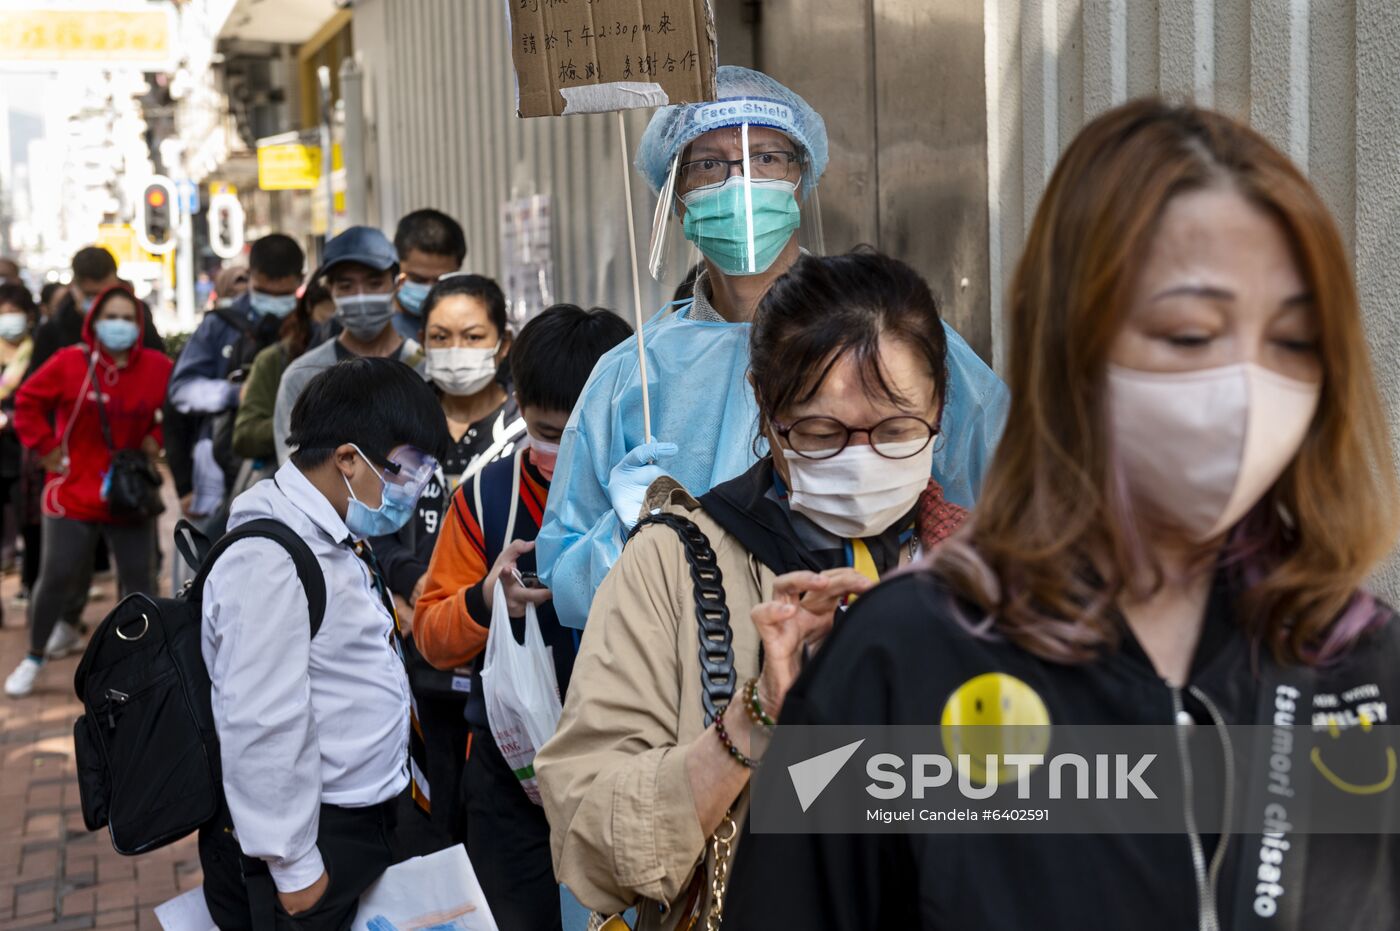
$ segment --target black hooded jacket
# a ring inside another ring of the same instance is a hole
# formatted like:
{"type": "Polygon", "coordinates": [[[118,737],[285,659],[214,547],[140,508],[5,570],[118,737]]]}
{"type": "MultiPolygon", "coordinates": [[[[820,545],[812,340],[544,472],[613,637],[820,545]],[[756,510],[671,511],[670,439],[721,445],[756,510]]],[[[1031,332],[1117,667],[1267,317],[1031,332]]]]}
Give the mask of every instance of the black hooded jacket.
{"type": "MultiPolygon", "coordinates": [[[[985,833],[814,835],[747,833],[738,849],[724,915],[725,931],[790,928],[806,931],[897,929],[901,931],[1189,931],[1218,928],[1224,931],[1379,931],[1400,928],[1400,835],[1309,835],[1301,896],[1284,894],[1278,920],[1262,921],[1253,916],[1260,847],[1239,836],[1202,837],[1205,860],[1221,859],[1214,890],[1219,923],[1204,922],[1198,870],[1187,833],[1176,834],[991,834],[985,833]]],[[[1168,687],[1126,628],[1121,648],[1088,665],[1062,665],[1043,660],[1003,640],[975,636],[957,619],[958,604],[932,573],[915,571],[890,580],[857,601],[785,698],[781,724],[937,724],[952,691],[973,677],[988,672],[1004,672],[1025,682],[1042,698],[1053,724],[1170,724],[1183,709],[1199,724],[1222,718],[1226,724],[1265,724],[1260,654],[1234,622],[1234,596],[1219,576],[1185,690],[1168,687]]],[[[1389,608],[1377,605],[1383,622],[1337,661],[1317,669],[1314,695],[1372,694],[1381,710],[1400,708],[1400,627],[1389,608]]]]}

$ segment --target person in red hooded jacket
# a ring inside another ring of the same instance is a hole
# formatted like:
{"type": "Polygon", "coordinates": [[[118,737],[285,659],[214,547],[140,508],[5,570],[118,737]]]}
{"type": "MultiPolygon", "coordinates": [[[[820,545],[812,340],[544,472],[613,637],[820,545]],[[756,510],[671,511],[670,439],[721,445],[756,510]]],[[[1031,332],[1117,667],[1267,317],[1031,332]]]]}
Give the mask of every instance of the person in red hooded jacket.
{"type": "Polygon", "coordinates": [[[160,414],[173,364],[165,354],[144,348],[139,341],[144,323],[144,306],[124,287],[112,287],[98,296],[85,320],[81,342],[58,351],[22,385],[15,400],[14,425],[21,442],[40,456],[47,473],[43,496],[43,538],[39,576],[30,609],[31,645],[29,654],[4,683],[7,696],[20,697],[32,692],[52,629],[72,597],[75,586],[84,585],[99,535],[104,536],[116,561],[121,595],[155,590],[155,519],[118,523],[110,513],[104,491],[113,449],[141,449],[154,458],[161,443],[160,414]],[[99,401],[111,426],[111,448],[104,436],[99,401]]]}

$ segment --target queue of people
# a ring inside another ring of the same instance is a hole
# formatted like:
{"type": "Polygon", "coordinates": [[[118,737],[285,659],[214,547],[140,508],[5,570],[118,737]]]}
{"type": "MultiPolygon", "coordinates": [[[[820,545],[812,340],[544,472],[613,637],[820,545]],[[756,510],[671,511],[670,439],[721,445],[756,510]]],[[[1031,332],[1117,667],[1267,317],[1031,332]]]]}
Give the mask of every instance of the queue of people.
{"type": "MultiPolygon", "coordinates": [[[[637,167],[658,195],[656,272],[689,283],[637,333],[608,309],[553,305],[513,333],[497,282],[469,270],[462,227],[435,209],[406,214],[393,236],[356,226],[329,240],[308,279],[302,249],[286,235],[262,237],[173,365],[104,251],[79,252],[71,287],[36,304],[22,286],[0,283],[0,497],[25,498],[27,468],[40,465],[29,654],[5,683],[10,696],[28,695],[83,603],[99,537],[113,552],[123,593],[156,590],[156,515],[116,501],[114,473],[166,461],[185,515],[212,537],[263,518],[283,523],[308,545],[326,581],[323,614],[286,551],[270,539],[239,538],[204,575],[202,644],[220,747],[223,806],[199,832],[206,900],[220,928],[348,928],[359,897],[392,862],[462,842],[501,931],[576,928],[573,905],[636,928],[1228,928],[1246,893],[1239,847],[1184,822],[1179,835],[778,835],[751,831],[748,793],[775,724],[938,724],[962,685],[988,671],[1039,699],[1048,724],[1260,724],[1258,694],[1273,669],[1302,668],[1332,695],[1367,686],[1379,702],[1400,703],[1400,630],[1363,581],[1400,534],[1400,490],[1344,245],[1317,193],[1283,155],[1250,129],[1208,110],[1141,100],[1100,115],[1066,150],[1037,213],[1007,299],[1009,390],[942,318],[937,297],[914,268],[871,249],[822,255],[815,193],[830,157],[825,122],[805,100],[764,74],[726,65],[717,76],[721,102],[660,108],[639,145],[637,167]],[[522,760],[518,734],[503,739],[490,654],[502,642],[539,649],[561,708],[551,735],[522,760]]],[[[1400,922],[1393,835],[1315,836],[1296,891],[1299,927],[1380,928],[1400,922]]]]}

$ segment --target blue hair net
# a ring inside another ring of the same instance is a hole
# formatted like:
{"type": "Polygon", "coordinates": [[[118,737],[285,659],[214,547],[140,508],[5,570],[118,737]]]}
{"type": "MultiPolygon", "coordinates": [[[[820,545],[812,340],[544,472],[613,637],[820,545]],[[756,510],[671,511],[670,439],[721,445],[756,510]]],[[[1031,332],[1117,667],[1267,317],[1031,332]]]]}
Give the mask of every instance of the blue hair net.
{"type": "Polygon", "coordinates": [[[799,96],[777,81],[759,72],[738,66],[726,65],[717,70],[718,102],[674,105],[659,109],[652,118],[638,148],[635,165],[656,193],[661,191],[676,155],[692,140],[711,130],[745,123],[772,128],[784,133],[802,148],[807,167],[804,173],[804,189],[810,191],[824,172],[829,160],[827,131],[822,117],[799,96]]]}

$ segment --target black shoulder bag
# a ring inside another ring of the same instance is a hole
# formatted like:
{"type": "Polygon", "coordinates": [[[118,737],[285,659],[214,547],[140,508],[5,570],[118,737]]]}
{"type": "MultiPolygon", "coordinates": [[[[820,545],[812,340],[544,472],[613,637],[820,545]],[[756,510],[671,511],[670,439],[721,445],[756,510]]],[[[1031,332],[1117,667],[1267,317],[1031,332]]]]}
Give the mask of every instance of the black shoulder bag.
{"type": "Polygon", "coordinates": [[[104,441],[110,453],[109,469],[104,485],[106,501],[113,520],[136,523],[159,516],[165,509],[160,493],[161,478],[147,455],[140,449],[119,449],[115,447],[103,397],[102,387],[98,382],[95,354],[89,358],[90,380],[93,388],[104,441]]]}

